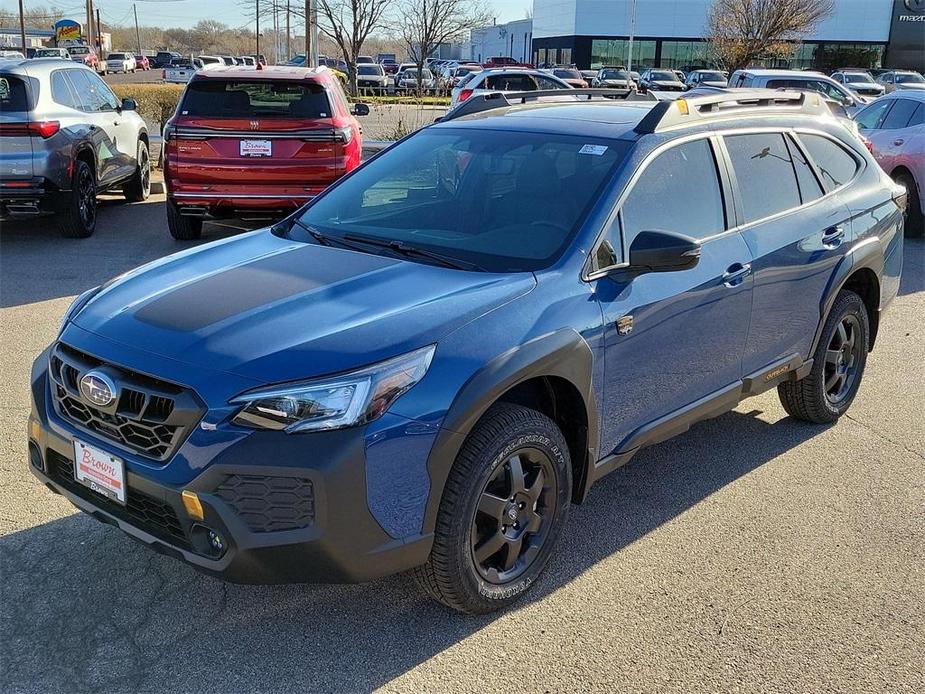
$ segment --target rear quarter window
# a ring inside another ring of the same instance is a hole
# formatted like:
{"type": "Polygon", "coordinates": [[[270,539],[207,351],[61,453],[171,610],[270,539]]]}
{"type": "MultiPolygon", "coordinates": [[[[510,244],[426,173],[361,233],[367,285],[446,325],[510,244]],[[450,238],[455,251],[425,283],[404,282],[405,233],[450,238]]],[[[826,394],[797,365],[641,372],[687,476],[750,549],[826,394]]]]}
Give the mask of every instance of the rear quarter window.
{"type": "Polygon", "coordinates": [[[909,99],[896,99],[892,107],[885,117],[880,129],[899,129],[907,127],[911,118],[919,104],[909,99]]]}
{"type": "Polygon", "coordinates": [[[801,133],[799,137],[816,166],[826,190],[831,191],[845,184],[853,178],[858,168],[858,161],[842,147],[825,136],[801,133]]]}
{"type": "Polygon", "coordinates": [[[29,93],[25,83],[22,79],[9,75],[0,75],[0,110],[5,111],[30,111],[30,106],[29,93]]]}
{"type": "Polygon", "coordinates": [[[801,199],[794,166],[783,135],[779,133],[759,133],[753,134],[724,136],[724,139],[734,171],[746,222],[753,222],[799,206],[801,199]]]}

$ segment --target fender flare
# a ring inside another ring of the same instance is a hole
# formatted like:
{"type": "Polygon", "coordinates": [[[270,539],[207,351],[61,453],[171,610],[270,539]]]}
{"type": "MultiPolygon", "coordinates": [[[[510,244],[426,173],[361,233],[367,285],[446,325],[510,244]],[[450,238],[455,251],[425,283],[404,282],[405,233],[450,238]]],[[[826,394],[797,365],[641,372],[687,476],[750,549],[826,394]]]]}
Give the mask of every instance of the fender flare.
{"type": "Polygon", "coordinates": [[[586,461],[573,461],[574,481],[584,487],[588,464],[593,465],[599,440],[598,410],[592,387],[593,355],[591,348],[581,335],[571,328],[565,328],[538,337],[494,357],[473,375],[456,394],[430,452],[427,463],[431,486],[431,493],[427,503],[422,532],[433,533],[447,477],[466,438],[483,414],[506,392],[515,386],[532,378],[547,376],[561,378],[573,384],[583,398],[588,425],[586,461]]]}
{"type": "MultiPolygon", "coordinates": [[[[882,276],[885,262],[883,248],[879,238],[874,236],[862,240],[854,245],[840,261],[832,274],[820,305],[820,320],[816,330],[809,354],[809,358],[815,353],[822,335],[823,328],[836,298],[851,276],[860,269],[868,268],[878,277],[878,294],[880,290],[879,280],[882,276]]],[[[871,325],[871,344],[876,334],[876,328],[871,325]]],[[[880,305],[880,297],[878,295],[877,308],[878,312],[880,305]]]]}

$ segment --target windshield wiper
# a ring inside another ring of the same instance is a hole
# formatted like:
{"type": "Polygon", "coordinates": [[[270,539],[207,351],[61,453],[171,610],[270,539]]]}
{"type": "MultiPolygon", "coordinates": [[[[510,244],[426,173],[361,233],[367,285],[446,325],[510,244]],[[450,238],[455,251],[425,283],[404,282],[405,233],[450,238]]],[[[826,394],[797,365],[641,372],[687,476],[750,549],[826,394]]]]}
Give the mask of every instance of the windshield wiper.
{"type": "Polygon", "coordinates": [[[337,236],[328,235],[294,217],[292,221],[294,225],[299,227],[308,233],[319,243],[326,246],[331,246],[335,244],[339,244],[344,247],[361,252],[367,252],[362,247],[345,240],[341,237],[337,236]]]}
{"type": "Polygon", "coordinates": [[[388,249],[407,256],[416,256],[433,260],[452,268],[473,271],[486,271],[483,267],[473,263],[417,247],[408,245],[401,241],[392,239],[384,239],[354,234],[345,234],[343,238],[348,241],[354,241],[388,249]]]}

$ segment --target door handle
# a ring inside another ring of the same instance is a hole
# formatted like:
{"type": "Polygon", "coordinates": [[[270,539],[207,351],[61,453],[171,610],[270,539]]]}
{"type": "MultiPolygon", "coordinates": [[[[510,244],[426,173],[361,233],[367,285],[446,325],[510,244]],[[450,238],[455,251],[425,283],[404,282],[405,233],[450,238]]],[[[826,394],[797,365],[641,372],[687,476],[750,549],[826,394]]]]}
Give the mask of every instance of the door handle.
{"type": "Polygon", "coordinates": [[[893,143],[895,146],[899,146],[903,144],[904,143],[904,139],[900,138],[898,138],[894,140],[893,143]]]}
{"type": "Polygon", "coordinates": [[[822,241],[823,245],[829,248],[834,248],[839,246],[844,236],[844,228],[840,225],[830,227],[823,232],[823,237],[822,241]]]}
{"type": "Polygon", "coordinates": [[[724,285],[731,288],[740,285],[751,271],[751,264],[746,264],[736,263],[729,267],[722,277],[724,285]]]}

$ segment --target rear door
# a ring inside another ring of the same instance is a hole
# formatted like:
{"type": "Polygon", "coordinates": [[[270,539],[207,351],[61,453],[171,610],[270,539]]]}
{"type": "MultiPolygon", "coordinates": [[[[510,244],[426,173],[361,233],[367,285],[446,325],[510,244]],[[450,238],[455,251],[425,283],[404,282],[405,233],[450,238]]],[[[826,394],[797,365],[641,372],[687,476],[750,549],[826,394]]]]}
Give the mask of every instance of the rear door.
{"type": "Polygon", "coordinates": [[[851,223],[848,208],[833,192],[853,178],[858,166],[855,159],[844,149],[822,134],[807,135],[798,140],[789,133],[768,131],[742,134],[725,134],[723,139],[733,174],[737,213],[742,232],[753,256],[754,294],[752,317],[743,357],[743,371],[746,376],[755,375],[768,367],[796,356],[807,359],[820,319],[820,303],[833,271],[851,245],[851,223]],[[838,162],[821,162],[815,167],[807,154],[807,144],[827,151],[831,145],[838,162]]]}
{"type": "Polygon", "coordinates": [[[333,107],[323,86],[304,80],[229,80],[210,78],[191,82],[184,95],[175,124],[173,175],[178,182],[193,184],[236,184],[253,186],[312,188],[327,185],[345,171],[344,142],[353,135],[349,130],[335,128],[333,107]]]}
{"type": "Polygon", "coordinates": [[[8,73],[0,73],[0,179],[31,178],[34,174],[32,152],[32,140],[28,127],[33,101],[32,91],[27,77],[8,73]]]}

